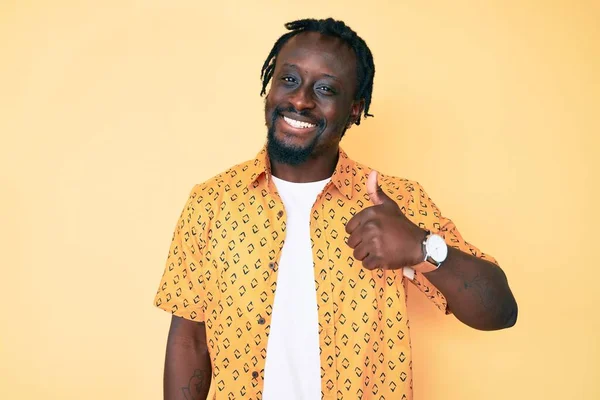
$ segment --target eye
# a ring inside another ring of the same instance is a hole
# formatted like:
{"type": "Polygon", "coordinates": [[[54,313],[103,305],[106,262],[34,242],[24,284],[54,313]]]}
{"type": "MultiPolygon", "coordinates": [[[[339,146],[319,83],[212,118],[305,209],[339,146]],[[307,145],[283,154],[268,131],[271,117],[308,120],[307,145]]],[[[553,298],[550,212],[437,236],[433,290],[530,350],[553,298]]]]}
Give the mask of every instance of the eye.
{"type": "Polygon", "coordinates": [[[295,78],[292,76],[284,76],[280,79],[283,81],[287,84],[295,83],[297,82],[295,78]]]}
{"type": "Polygon", "coordinates": [[[328,95],[332,95],[335,94],[335,90],[334,89],[330,87],[325,85],[320,85],[322,86],[318,86],[317,89],[318,90],[323,93],[328,95]]]}

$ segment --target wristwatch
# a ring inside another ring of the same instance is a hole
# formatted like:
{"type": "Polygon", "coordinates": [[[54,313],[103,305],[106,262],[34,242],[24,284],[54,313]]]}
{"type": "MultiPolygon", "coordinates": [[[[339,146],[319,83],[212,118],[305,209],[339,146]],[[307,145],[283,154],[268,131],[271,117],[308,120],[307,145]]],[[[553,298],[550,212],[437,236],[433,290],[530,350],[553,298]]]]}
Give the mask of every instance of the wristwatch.
{"type": "Polygon", "coordinates": [[[435,269],[438,269],[445,260],[448,254],[448,247],[444,239],[440,235],[434,234],[427,230],[427,234],[423,242],[423,246],[424,260],[435,266],[435,269]]]}

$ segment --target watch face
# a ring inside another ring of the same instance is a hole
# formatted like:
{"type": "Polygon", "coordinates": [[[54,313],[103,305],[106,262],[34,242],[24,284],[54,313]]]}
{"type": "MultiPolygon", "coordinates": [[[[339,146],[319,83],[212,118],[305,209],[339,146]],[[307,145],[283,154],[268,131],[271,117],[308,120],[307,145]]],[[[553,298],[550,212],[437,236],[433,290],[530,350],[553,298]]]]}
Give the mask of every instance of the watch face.
{"type": "Polygon", "coordinates": [[[447,245],[442,237],[438,235],[432,234],[428,239],[426,243],[426,247],[428,255],[434,260],[439,263],[443,262],[446,258],[448,252],[447,245]]]}

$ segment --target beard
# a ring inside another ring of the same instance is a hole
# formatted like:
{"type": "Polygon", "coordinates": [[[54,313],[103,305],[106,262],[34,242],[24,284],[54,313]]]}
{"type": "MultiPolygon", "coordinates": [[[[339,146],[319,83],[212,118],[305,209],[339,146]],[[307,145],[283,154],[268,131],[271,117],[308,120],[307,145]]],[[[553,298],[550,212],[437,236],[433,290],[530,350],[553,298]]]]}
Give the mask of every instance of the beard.
{"type": "Polygon", "coordinates": [[[275,123],[277,118],[281,118],[283,111],[305,116],[311,115],[306,112],[299,112],[291,107],[277,107],[273,112],[271,118],[271,123],[268,129],[267,140],[267,149],[270,160],[289,165],[298,165],[303,163],[310,159],[313,154],[319,139],[325,128],[325,122],[321,119],[317,124],[318,128],[317,133],[313,139],[306,146],[297,146],[286,144],[275,136],[275,123]]]}

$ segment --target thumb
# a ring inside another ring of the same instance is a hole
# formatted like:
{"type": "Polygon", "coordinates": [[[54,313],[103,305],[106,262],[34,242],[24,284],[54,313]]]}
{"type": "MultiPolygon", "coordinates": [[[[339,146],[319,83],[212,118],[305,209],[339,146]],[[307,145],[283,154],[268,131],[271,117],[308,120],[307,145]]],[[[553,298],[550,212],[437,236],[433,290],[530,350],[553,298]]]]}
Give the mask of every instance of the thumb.
{"type": "Polygon", "coordinates": [[[367,184],[367,190],[370,198],[373,204],[378,205],[382,204],[390,198],[384,194],[381,188],[378,184],[378,173],[375,169],[369,173],[367,184]]]}

